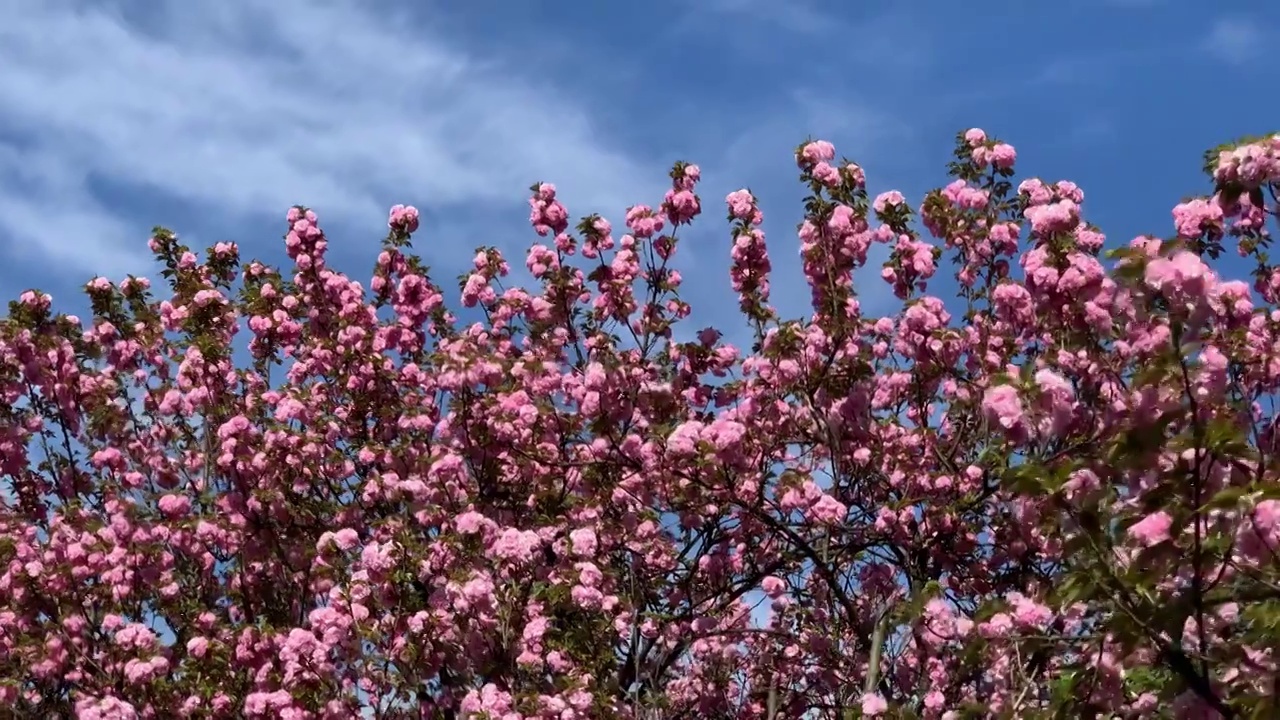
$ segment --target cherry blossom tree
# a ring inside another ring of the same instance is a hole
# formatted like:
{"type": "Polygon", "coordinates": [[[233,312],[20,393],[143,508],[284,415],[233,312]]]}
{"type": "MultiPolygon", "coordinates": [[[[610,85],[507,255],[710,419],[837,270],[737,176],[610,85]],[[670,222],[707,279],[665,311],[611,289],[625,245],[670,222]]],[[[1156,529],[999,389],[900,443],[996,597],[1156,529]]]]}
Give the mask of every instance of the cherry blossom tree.
{"type": "Polygon", "coordinates": [[[526,254],[530,287],[508,287],[509,261],[495,248],[479,249],[455,296],[411,249],[419,212],[397,205],[367,286],[329,266],[326,239],[312,210],[288,211],[287,270],[241,259],[235,243],[217,243],[201,257],[163,228],[150,240],[165,286],[138,277],[88,282],[90,319],[55,312],[49,294],[24,291],[0,326],[0,699],[22,718],[686,718],[1273,717],[1280,709],[1280,462],[1275,399],[1280,379],[1280,271],[1267,257],[1280,183],[1280,135],[1243,140],[1208,153],[1212,194],[1173,207],[1173,236],[1111,243],[1083,217],[1084,192],[1072,182],[1014,181],[1015,148],[974,129],[958,135],[950,182],[914,207],[897,191],[868,198],[863,170],[823,141],[805,142],[795,154],[808,193],[797,235],[780,248],[800,254],[812,313],[786,320],[771,301],[771,265],[757,199],[745,189],[725,198],[741,327],[676,333],[691,320],[678,269],[681,231],[702,213],[697,166],[677,163],[662,202],[628,209],[622,231],[595,215],[574,225],[551,184],[532,187],[530,223],[543,239],[526,254]],[[854,280],[875,243],[890,249],[881,277],[902,307],[883,318],[864,313],[854,280]],[[955,262],[953,290],[933,296],[944,254],[955,262]]]}

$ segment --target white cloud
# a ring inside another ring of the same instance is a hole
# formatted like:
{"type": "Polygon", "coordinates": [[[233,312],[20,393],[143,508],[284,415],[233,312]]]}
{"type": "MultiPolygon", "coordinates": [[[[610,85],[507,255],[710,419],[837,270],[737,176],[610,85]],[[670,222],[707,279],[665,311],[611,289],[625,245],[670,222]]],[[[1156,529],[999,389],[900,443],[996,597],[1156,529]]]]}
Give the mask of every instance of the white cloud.
{"type": "Polygon", "coordinates": [[[357,2],[292,0],[161,3],[150,17],[132,15],[138,4],[77,3],[70,0],[0,1],[0,198],[0,238],[16,243],[6,250],[37,254],[77,273],[137,271],[150,223],[94,192],[103,181],[134,190],[133,200],[173,198],[221,218],[281,217],[289,205],[300,202],[316,207],[324,218],[352,221],[376,230],[392,202],[410,202],[435,209],[496,203],[516,212],[531,181],[557,181],[576,215],[600,209],[614,215],[662,187],[662,162],[641,165],[597,133],[584,106],[556,91],[553,83],[468,54],[437,30],[357,2]]]}
{"type": "MultiPolygon", "coordinates": [[[[131,236],[128,224],[93,200],[85,190],[82,176],[78,178],[72,165],[32,152],[18,152],[13,148],[0,145],[0,239],[11,239],[15,244],[4,248],[14,259],[54,269],[70,267],[119,277],[130,272],[137,273],[148,266],[143,234],[127,243],[121,241],[131,236]]],[[[140,226],[134,234],[145,233],[148,227],[140,226]]]]}
{"type": "Polygon", "coordinates": [[[1214,22],[1205,41],[1204,46],[1207,51],[1221,61],[1231,64],[1243,64],[1257,57],[1264,44],[1264,33],[1257,24],[1242,18],[1223,18],[1214,22]]]}

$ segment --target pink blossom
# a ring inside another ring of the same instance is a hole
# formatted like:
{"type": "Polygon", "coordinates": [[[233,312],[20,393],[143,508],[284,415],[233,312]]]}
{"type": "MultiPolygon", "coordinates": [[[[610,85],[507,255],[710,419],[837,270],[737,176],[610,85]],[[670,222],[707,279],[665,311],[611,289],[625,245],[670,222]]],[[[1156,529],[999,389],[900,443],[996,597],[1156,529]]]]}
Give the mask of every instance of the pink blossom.
{"type": "Polygon", "coordinates": [[[1025,411],[1021,402],[1017,389],[1010,385],[998,385],[987,390],[983,397],[983,408],[988,418],[1006,430],[1010,430],[1021,424],[1025,411]]]}
{"type": "Polygon", "coordinates": [[[1145,517],[1128,528],[1128,535],[1145,547],[1150,547],[1170,539],[1170,531],[1172,527],[1172,518],[1167,512],[1158,511],[1145,517]]]}
{"type": "MultiPolygon", "coordinates": [[[[396,204],[370,244],[342,237],[337,258],[315,210],[289,209],[273,264],[241,256],[242,244],[223,240],[203,246],[160,228],[146,241],[160,278],[90,279],[84,304],[19,287],[0,326],[0,700],[4,708],[101,720],[198,717],[327,720],[356,717],[378,702],[392,715],[583,720],[660,711],[674,717],[801,717],[858,691],[863,716],[888,716],[899,702],[929,720],[950,720],[973,706],[997,715],[1042,714],[1053,689],[1078,676],[1076,699],[1108,717],[1210,716],[1217,700],[1248,716],[1275,705],[1277,660],[1259,620],[1280,580],[1279,419],[1271,401],[1280,389],[1280,272],[1269,257],[1280,187],[1280,134],[1234,143],[1210,156],[1210,178],[1171,208],[1177,238],[1142,235],[1113,252],[1093,207],[1135,211],[1145,167],[1118,162],[1109,195],[1089,197],[1077,183],[1014,176],[1018,151],[975,127],[955,137],[945,178],[914,206],[818,139],[796,149],[802,201],[765,223],[766,198],[744,189],[726,193],[721,219],[702,217],[701,167],[680,161],[657,189],[598,164],[582,208],[550,182],[534,182],[525,197],[536,242],[512,247],[495,221],[472,229],[481,247],[458,256],[466,231],[415,249],[420,212],[396,204]],[[1130,632],[1133,616],[1193,606],[1197,573],[1225,596],[1164,634],[1130,632]],[[1169,641],[1204,662],[1210,693],[1179,676],[1169,641]],[[798,254],[795,283],[778,285],[770,246],[798,254]],[[630,206],[596,202],[619,186],[645,190],[630,206]],[[872,637],[882,642],[878,680],[867,687],[872,637]],[[1103,593],[1077,593],[1111,566],[1103,593]],[[875,298],[877,276],[892,288],[894,303],[875,298]],[[718,306],[717,266],[729,276],[718,306]]],[[[487,196],[495,158],[482,152],[438,173],[437,194],[487,196]]],[[[102,230],[64,211],[41,219],[73,251],[102,230]]],[[[565,148],[531,139],[549,173],[565,148]]],[[[1170,216],[1126,215],[1156,233],[1170,216]]],[[[663,94],[649,86],[635,105],[641,115],[663,94]]],[[[751,117],[760,99],[747,92],[737,110],[751,117]]]]}
{"type": "Polygon", "coordinates": [[[861,710],[863,715],[869,717],[876,717],[888,711],[888,703],[880,694],[874,693],[863,694],[861,701],[861,710]]]}

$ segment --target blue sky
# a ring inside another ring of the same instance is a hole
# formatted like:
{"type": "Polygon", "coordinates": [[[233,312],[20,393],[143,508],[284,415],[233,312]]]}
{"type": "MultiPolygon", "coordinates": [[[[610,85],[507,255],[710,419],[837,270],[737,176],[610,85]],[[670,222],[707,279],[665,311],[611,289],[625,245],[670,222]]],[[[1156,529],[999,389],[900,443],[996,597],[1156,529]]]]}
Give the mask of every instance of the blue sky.
{"type": "MultiPolygon", "coordinates": [[[[872,193],[897,187],[916,204],[924,191],[942,183],[955,131],[977,125],[1019,147],[1022,174],[1077,181],[1086,191],[1085,215],[1120,243],[1140,232],[1169,233],[1171,204],[1208,186],[1198,170],[1203,149],[1236,136],[1279,129],[1280,108],[1266,50],[1280,38],[1280,27],[1265,3],[1166,0],[1061,0],[1057,2],[914,3],[735,0],[615,2],[350,2],[303,0],[158,3],[103,0],[0,0],[0,287],[7,298],[32,285],[52,292],[62,309],[75,310],[79,285],[92,276],[150,272],[145,242],[152,225],[165,224],[196,245],[234,239],[248,256],[282,259],[283,214],[294,202],[313,206],[329,233],[336,266],[366,280],[391,203],[415,203],[425,214],[417,245],[449,286],[478,244],[497,244],[519,267],[534,235],[527,225],[526,187],[537,179],[556,182],[573,217],[599,210],[620,226],[625,206],[659,201],[671,162],[680,158],[702,165],[705,214],[682,246],[682,267],[701,322],[735,317],[726,271],[729,242],[722,205],[725,193],[747,185],[762,199],[776,271],[775,296],[788,316],[804,311],[794,230],[801,195],[790,151],[807,135],[825,138],[868,169],[872,193]]],[[[891,296],[871,270],[864,285],[869,306],[891,296]]]]}

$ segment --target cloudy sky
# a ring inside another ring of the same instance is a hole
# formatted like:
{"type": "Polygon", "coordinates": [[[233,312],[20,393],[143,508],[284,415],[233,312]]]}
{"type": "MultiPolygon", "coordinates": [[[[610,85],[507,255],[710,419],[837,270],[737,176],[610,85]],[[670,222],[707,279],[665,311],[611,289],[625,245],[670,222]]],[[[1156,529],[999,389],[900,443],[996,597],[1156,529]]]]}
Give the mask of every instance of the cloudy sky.
{"type": "MultiPolygon", "coordinates": [[[[519,264],[534,235],[527,225],[526,188],[538,179],[555,182],[574,217],[598,210],[620,223],[625,206],[659,201],[671,162],[685,159],[703,166],[706,215],[684,245],[690,296],[705,318],[731,317],[722,197],[746,185],[763,199],[784,311],[802,312],[806,293],[785,293],[786,283],[799,283],[794,226],[801,213],[791,149],[808,135],[825,138],[868,169],[873,193],[896,187],[914,201],[943,180],[954,132],[975,125],[1018,146],[1023,173],[1080,182],[1087,194],[1086,213],[1118,243],[1140,232],[1168,233],[1170,205],[1207,187],[1198,170],[1203,149],[1239,135],[1275,130],[1280,111],[1270,54],[1280,30],[1262,0],[1215,3],[1180,0],[1066,0],[1044,5],[1017,0],[976,4],[816,0],[653,0],[644,3],[475,0],[470,2],[295,0],[166,3],[120,0],[0,0],[0,287],[8,298],[33,285],[52,292],[64,309],[73,310],[78,286],[98,273],[115,279],[152,270],[144,245],[151,227],[160,223],[198,245],[233,239],[251,256],[279,259],[284,213],[295,202],[315,207],[330,236],[336,265],[358,278],[367,278],[390,204],[415,203],[425,214],[418,246],[449,284],[478,244],[498,244],[519,264]]],[[[869,275],[864,295],[872,305],[888,293],[869,275]]]]}

